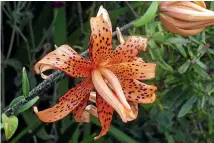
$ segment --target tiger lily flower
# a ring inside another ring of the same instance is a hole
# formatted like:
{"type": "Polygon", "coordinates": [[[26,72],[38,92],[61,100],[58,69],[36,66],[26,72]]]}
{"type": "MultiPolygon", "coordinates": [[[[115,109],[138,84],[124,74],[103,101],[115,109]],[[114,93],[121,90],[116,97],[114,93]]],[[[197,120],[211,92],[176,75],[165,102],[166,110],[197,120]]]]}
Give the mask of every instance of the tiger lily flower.
{"type": "Polygon", "coordinates": [[[165,28],[169,31],[173,33],[178,34],[184,36],[190,36],[195,35],[199,33],[205,29],[205,27],[209,26],[214,25],[214,12],[206,9],[206,4],[202,1],[193,2],[187,1],[174,1],[172,2],[163,2],[159,5],[160,15],[160,19],[165,28]]]}
{"type": "Polygon", "coordinates": [[[118,38],[121,43],[113,52],[112,47],[112,28],[110,19],[107,11],[101,6],[96,17],[92,17],[90,20],[91,28],[92,33],[91,33],[89,45],[89,56],[90,60],[80,56],[77,52],[67,45],[63,45],[50,53],[37,63],[34,68],[36,73],[41,75],[45,80],[49,77],[42,72],[51,69],[56,69],[61,70],[70,76],[78,78],[81,77],[85,78],[83,81],[72,88],[63,96],[59,98],[59,103],[52,107],[42,111],[38,111],[37,107],[34,107],[34,111],[42,122],[54,122],[61,119],[72,112],[76,121],[82,121],[89,122],[89,113],[99,118],[102,128],[101,133],[94,139],[98,139],[108,132],[114,110],[119,114],[123,122],[134,120],[137,116],[137,105],[140,103],[152,103],[156,98],[155,92],[156,86],[141,83],[139,80],[147,80],[155,77],[155,70],[156,64],[150,63],[146,63],[140,58],[135,56],[142,50],[146,51],[147,39],[135,36],[131,36],[124,40],[119,30],[118,31],[118,38]],[[87,105],[89,100],[96,103],[96,107],[92,105],[87,105]],[[95,89],[96,93],[92,93],[93,89],[95,89]]]}

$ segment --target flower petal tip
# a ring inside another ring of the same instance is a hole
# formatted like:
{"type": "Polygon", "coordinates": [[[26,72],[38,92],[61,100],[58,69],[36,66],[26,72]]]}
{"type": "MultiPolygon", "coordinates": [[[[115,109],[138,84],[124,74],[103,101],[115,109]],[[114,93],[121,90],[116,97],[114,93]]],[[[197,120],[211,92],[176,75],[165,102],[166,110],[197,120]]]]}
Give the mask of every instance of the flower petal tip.
{"type": "Polygon", "coordinates": [[[35,105],[33,108],[33,111],[37,114],[38,113],[38,109],[35,105]]]}

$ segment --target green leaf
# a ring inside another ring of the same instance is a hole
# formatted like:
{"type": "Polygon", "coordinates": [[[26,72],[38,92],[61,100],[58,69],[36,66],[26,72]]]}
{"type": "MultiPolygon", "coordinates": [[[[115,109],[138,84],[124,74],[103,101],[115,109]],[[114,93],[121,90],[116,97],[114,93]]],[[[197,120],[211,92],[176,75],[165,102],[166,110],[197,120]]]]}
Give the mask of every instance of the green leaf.
{"type": "Polygon", "coordinates": [[[161,61],[157,61],[157,63],[161,68],[171,72],[173,72],[173,68],[169,65],[163,60],[159,60],[161,61]]]}
{"type": "Polygon", "coordinates": [[[14,99],[13,100],[9,105],[10,108],[16,104],[17,103],[25,100],[25,97],[23,96],[19,96],[14,99]]]}
{"type": "Polygon", "coordinates": [[[200,66],[202,68],[206,70],[207,69],[208,69],[206,65],[199,60],[196,60],[196,64],[200,66]]]}
{"type": "Polygon", "coordinates": [[[190,42],[190,41],[182,37],[171,37],[167,39],[164,43],[165,44],[186,44],[190,42]]]}
{"type": "Polygon", "coordinates": [[[158,42],[162,44],[165,42],[166,37],[161,30],[160,32],[156,32],[152,34],[152,39],[156,42],[158,42]]]}
{"type": "Polygon", "coordinates": [[[95,136],[96,138],[96,133],[94,133],[84,138],[83,139],[80,143],[93,143],[94,139],[95,136]]]}
{"type": "Polygon", "coordinates": [[[194,64],[193,67],[195,71],[196,72],[202,77],[207,80],[211,80],[210,76],[209,76],[205,70],[198,66],[199,65],[194,64]]]}
{"type": "Polygon", "coordinates": [[[197,98],[197,96],[192,96],[182,107],[179,112],[178,115],[179,118],[184,116],[185,115],[191,110],[192,106],[195,102],[197,98]]]}
{"type": "Polygon", "coordinates": [[[213,123],[211,115],[209,112],[207,112],[208,116],[208,129],[209,135],[212,135],[213,131],[213,123]]]}
{"type": "Polygon", "coordinates": [[[184,46],[179,45],[181,44],[177,44],[174,46],[176,50],[180,53],[186,58],[187,56],[186,52],[183,47],[184,46]]]}
{"type": "Polygon", "coordinates": [[[154,18],[156,13],[158,9],[158,2],[157,1],[153,1],[148,9],[144,15],[137,21],[133,24],[136,28],[137,27],[147,24],[154,18]]]}
{"type": "Polygon", "coordinates": [[[22,84],[23,94],[26,98],[29,94],[30,90],[30,88],[29,82],[25,68],[23,68],[22,75],[22,84]]]}
{"type": "Polygon", "coordinates": [[[3,129],[4,127],[4,126],[1,122],[0,124],[0,128],[3,129]]]}
{"type": "Polygon", "coordinates": [[[214,50],[210,48],[208,48],[207,52],[214,55],[214,50]]]}
{"type": "MultiPolygon", "coordinates": [[[[25,111],[31,107],[35,104],[35,101],[36,103],[39,98],[39,96],[37,96],[35,97],[27,103],[20,107],[15,113],[15,114],[19,115],[18,114],[25,111]]],[[[25,100],[25,97],[24,96],[20,96],[16,98],[10,103],[9,107],[11,107],[17,103],[25,100]]]]}
{"type": "Polygon", "coordinates": [[[214,10],[214,1],[212,1],[210,5],[210,10],[214,10]]]}
{"type": "Polygon", "coordinates": [[[190,59],[189,61],[188,59],[183,65],[178,68],[178,72],[181,74],[185,73],[189,67],[191,63],[190,59]]]}
{"type": "Polygon", "coordinates": [[[37,96],[35,97],[27,103],[23,105],[23,106],[19,108],[17,112],[20,113],[25,111],[31,107],[38,101],[39,97],[40,96],[37,96]]]}
{"type": "Polygon", "coordinates": [[[213,96],[209,96],[208,100],[209,104],[212,104],[210,105],[214,106],[214,97],[213,96]]]}
{"type": "Polygon", "coordinates": [[[7,140],[11,138],[15,132],[18,126],[18,119],[17,117],[13,115],[9,117],[8,118],[4,112],[2,115],[2,123],[4,128],[5,134],[7,140]]]}

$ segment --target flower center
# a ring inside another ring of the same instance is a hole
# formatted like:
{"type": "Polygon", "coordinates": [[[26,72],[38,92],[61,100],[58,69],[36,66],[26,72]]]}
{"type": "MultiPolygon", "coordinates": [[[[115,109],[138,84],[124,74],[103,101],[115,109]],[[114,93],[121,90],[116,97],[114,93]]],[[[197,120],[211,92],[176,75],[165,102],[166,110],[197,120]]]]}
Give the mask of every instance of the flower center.
{"type": "Polygon", "coordinates": [[[124,94],[121,86],[119,81],[115,75],[109,70],[105,68],[100,67],[100,68],[93,69],[91,75],[92,73],[92,81],[96,90],[105,101],[116,110],[121,117],[123,121],[123,122],[127,122],[127,118],[125,117],[129,116],[132,117],[132,112],[130,106],[127,101],[124,94]]]}

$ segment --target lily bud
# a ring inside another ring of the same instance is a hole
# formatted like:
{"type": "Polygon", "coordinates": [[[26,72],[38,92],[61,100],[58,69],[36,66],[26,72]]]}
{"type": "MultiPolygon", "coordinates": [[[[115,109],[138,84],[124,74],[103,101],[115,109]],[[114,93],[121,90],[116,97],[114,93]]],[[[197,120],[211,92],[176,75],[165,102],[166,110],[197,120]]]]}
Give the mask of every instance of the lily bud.
{"type": "Polygon", "coordinates": [[[209,26],[214,25],[214,12],[206,9],[206,6],[204,2],[195,2],[183,1],[177,2],[179,1],[175,2],[163,2],[159,5],[160,15],[160,20],[166,29],[171,32],[177,34],[184,36],[190,36],[195,35],[199,33],[204,30],[205,27],[209,26]]]}

